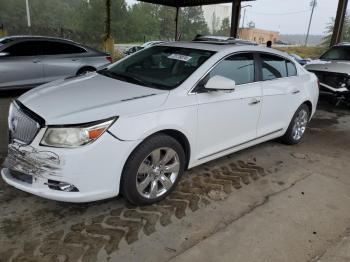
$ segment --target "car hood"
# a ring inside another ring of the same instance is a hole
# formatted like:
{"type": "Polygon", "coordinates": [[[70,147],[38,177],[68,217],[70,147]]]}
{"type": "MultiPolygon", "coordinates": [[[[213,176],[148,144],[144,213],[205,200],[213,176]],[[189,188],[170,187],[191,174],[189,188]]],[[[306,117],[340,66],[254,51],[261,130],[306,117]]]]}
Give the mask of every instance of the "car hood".
{"type": "Polygon", "coordinates": [[[319,60],[315,60],[310,62],[304,67],[308,70],[315,71],[323,71],[330,72],[341,73],[350,74],[350,62],[346,61],[329,61],[319,60]]]}
{"type": "Polygon", "coordinates": [[[91,73],[83,76],[54,81],[31,90],[23,95],[18,99],[22,104],[37,114],[45,119],[47,125],[64,125],[85,123],[105,119],[116,116],[121,116],[144,113],[157,109],[166,101],[169,91],[154,89],[133,84],[106,77],[96,73],[91,73]]]}

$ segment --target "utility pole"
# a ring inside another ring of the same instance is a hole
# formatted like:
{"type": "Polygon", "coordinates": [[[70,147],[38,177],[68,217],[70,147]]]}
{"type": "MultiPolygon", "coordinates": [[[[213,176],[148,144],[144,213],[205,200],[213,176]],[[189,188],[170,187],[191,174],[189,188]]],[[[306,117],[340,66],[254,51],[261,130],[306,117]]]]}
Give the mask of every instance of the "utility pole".
{"type": "Polygon", "coordinates": [[[246,9],[248,7],[252,7],[252,5],[245,5],[247,6],[242,6],[241,9],[244,9],[243,19],[242,20],[242,24],[241,28],[244,28],[245,24],[246,9]]]}
{"type": "Polygon", "coordinates": [[[30,13],[29,4],[29,0],[26,0],[26,12],[27,20],[27,24],[30,29],[31,26],[31,20],[30,13]]]}
{"type": "Polygon", "coordinates": [[[310,19],[309,23],[306,37],[305,42],[305,46],[307,46],[308,42],[309,35],[312,21],[314,10],[317,5],[317,0],[311,0],[310,5],[312,7],[311,16],[310,14],[310,19]]]}

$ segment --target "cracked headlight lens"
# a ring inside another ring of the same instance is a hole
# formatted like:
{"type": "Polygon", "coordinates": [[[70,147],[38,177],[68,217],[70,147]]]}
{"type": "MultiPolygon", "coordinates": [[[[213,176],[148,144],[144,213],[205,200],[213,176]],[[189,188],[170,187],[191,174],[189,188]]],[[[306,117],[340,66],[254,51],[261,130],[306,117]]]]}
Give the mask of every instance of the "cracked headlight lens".
{"type": "Polygon", "coordinates": [[[48,127],[42,139],[40,144],[45,146],[65,148],[72,148],[82,146],[91,143],[99,138],[116,120],[116,118],[112,118],[114,119],[105,120],[101,122],[96,122],[89,124],[85,124],[78,126],[69,126],[59,127],[51,126],[53,127],[48,127]]]}

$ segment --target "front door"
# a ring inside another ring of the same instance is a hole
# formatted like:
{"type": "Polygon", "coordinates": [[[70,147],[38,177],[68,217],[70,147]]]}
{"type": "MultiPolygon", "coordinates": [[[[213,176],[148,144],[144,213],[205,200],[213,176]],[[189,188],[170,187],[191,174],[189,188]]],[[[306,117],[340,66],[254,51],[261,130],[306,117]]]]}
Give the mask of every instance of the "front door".
{"type": "Polygon", "coordinates": [[[0,88],[23,87],[33,87],[43,83],[44,81],[44,76],[41,52],[39,47],[36,41],[24,41],[12,45],[1,51],[8,54],[8,55],[0,57],[0,88]]]}
{"type": "Polygon", "coordinates": [[[209,91],[202,88],[197,92],[198,106],[197,155],[199,160],[219,154],[250,141],[255,139],[257,135],[257,125],[260,112],[262,91],[260,83],[256,82],[255,65],[254,55],[247,53],[233,55],[223,60],[213,69],[205,79],[207,80],[216,75],[220,75],[231,79],[236,82],[236,87],[234,91],[209,91]]]}

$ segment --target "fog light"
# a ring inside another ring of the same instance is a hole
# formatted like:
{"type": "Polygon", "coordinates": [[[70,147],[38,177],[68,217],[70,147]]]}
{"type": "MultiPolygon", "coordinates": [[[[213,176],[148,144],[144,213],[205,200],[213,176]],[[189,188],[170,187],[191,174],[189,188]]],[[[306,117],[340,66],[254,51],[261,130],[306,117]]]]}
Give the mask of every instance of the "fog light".
{"type": "Polygon", "coordinates": [[[74,185],[64,182],[56,181],[52,180],[48,180],[48,183],[44,183],[51,189],[60,191],[69,192],[79,192],[79,191],[74,185]]]}

